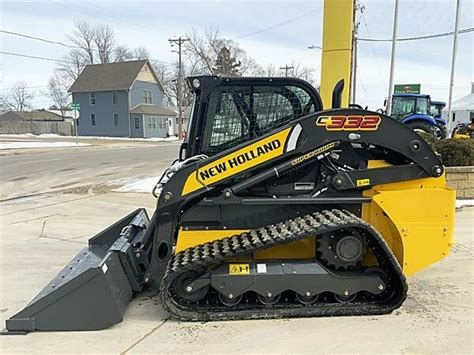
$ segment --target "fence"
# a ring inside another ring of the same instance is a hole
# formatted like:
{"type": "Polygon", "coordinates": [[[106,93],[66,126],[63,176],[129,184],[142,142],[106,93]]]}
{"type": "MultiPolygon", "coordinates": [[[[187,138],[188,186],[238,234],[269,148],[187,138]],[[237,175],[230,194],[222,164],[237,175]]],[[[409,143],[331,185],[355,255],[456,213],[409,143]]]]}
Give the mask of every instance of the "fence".
{"type": "Polygon", "coordinates": [[[31,133],[36,135],[45,134],[55,134],[64,135],[68,136],[73,135],[73,127],[70,122],[62,121],[39,121],[17,120],[0,120],[0,134],[18,134],[31,133]]]}

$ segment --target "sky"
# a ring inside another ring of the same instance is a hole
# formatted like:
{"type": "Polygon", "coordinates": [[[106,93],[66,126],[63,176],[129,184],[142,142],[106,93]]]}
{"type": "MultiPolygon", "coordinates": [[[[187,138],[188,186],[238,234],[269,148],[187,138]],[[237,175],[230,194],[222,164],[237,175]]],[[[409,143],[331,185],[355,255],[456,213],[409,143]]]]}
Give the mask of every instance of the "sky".
{"type": "MultiPolygon", "coordinates": [[[[193,30],[202,31],[211,27],[220,31],[222,37],[234,39],[253,58],[263,67],[272,64],[278,67],[294,62],[314,69],[319,82],[321,63],[321,50],[306,48],[311,45],[322,46],[322,0],[306,1],[246,1],[242,0],[200,1],[167,1],[145,0],[123,1],[98,0],[94,1],[42,0],[31,1],[19,0],[0,0],[0,29],[67,43],[67,34],[73,30],[75,19],[95,24],[107,24],[113,28],[118,42],[132,47],[143,46],[148,49],[153,59],[171,62],[176,61],[176,53],[172,52],[167,39],[189,33],[193,30]],[[286,21],[285,24],[260,32],[261,30],[286,21]]],[[[423,93],[430,94],[433,100],[447,101],[453,36],[442,38],[398,43],[396,52],[395,83],[421,83],[423,93]]],[[[357,102],[374,110],[381,107],[388,93],[388,87],[391,46],[390,42],[360,42],[358,49],[357,102]]],[[[399,11],[398,37],[408,37],[453,31],[455,12],[455,0],[429,1],[423,0],[400,0],[399,11]]],[[[6,94],[14,82],[25,81],[35,94],[34,104],[38,107],[48,107],[51,103],[45,92],[45,87],[57,64],[53,62],[11,56],[0,54],[0,94],[6,94]]],[[[366,38],[391,38],[393,19],[394,0],[358,0],[365,9],[363,13],[358,12],[359,36],[366,38]]],[[[454,101],[469,93],[474,76],[474,32],[459,35],[453,97],[454,101]]],[[[0,33],[0,51],[60,59],[69,49],[60,46],[0,33]]],[[[474,27],[474,0],[462,0],[460,29],[474,27]]]]}

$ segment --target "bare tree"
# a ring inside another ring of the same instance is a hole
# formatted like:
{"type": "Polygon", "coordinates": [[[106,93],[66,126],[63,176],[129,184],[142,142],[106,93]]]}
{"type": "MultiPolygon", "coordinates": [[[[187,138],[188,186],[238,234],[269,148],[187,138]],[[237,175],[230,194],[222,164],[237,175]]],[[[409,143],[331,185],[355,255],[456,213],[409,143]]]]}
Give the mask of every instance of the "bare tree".
{"type": "Polygon", "coordinates": [[[234,68],[228,72],[218,73],[222,75],[243,75],[248,74],[260,69],[254,60],[248,56],[246,52],[235,42],[229,39],[221,38],[218,31],[213,29],[207,29],[203,36],[194,29],[188,36],[191,40],[185,44],[185,57],[189,60],[196,63],[196,68],[200,71],[209,74],[216,74],[216,68],[223,68],[222,64],[216,66],[216,62],[222,59],[222,55],[225,47],[226,56],[228,63],[223,67],[234,68]],[[236,68],[235,63],[239,63],[236,68]]]}
{"type": "Polygon", "coordinates": [[[114,52],[113,56],[114,58],[114,62],[121,62],[129,60],[132,60],[134,56],[133,51],[128,47],[124,45],[119,45],[114,48],[114,52]]]}
{"type": "Polygon", "coordinates": [[[133,53],[132,58],[136,60],[149,59],[150,57],[150,55],[149,50],[142,46],[140,46],[135,48],[134,48],[132,52],[133,53]]]}
{"type": "Polygon", "coordinates": [[[94,35],[94,42],[97,50],[99,62],[102,63],[107,63],[111,62],[111,60],[115,43],[115,36],[113,30],[107,25],[99,25],[92,28],[94,35]]]}
{"type": "Polygon", "coordinates": [[[32,101],[34,97],[33,93],[28,90],[27,83],[23,81],[13,83],[10,94],[7,100],[8,104],[12,110],[19,111],[24,111],[31,108],[32,101]]]}
{"type": "Polygon", "coordinates": [[[93,64],[95,59],[94,50],[94,45],[96,37],[96,29],[92,26],[86,22],[82,21],[75,21],[75,28],[72,34],[68,35],[68,39],[80,50],[85,51],[84,56],[88,58],[88,64],[93,64]]]}
{"type": "Polygon", "coordinates": [[[70,86],[74,80],[78,77],[81,72],[86,65],[89,64],[89,59],[83,51],[77,50],[72,50],[63,56],[61,61],[58,65],[56,69],[57,72],[61,77],[65,83],[65,85],[70,86]]]}
{"type": "Polygon", "coordinates": [[[68,92],[68,87],[64,85],[64,82],[60,76],[57,74],[51,77],[48,83],[46,96],[47,95],[50,97],[54,104],[57,109],[61,111],[61,115],[65,116],[66,112],[70,110],[70,104],[71,100],[70,95],[68,92]]]}

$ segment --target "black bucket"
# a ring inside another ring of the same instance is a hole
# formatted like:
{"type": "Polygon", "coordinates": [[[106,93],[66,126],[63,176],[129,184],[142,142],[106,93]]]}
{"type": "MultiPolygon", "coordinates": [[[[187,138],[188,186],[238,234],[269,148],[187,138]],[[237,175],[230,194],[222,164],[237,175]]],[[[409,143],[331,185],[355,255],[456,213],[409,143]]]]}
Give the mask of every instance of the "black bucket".
{"type": "Polygon", "coordinates": [[[76,255],[72,261],[22,310],[6,321],[6,333],[26,333],[31,331],[94,330],[103,329],[122,321],[124,312],[134,293],[143,290],[142,277],[148,265],[153,233],[149,229],[150,222],[145,209],[138,209],[95,236],[89,240],[89,245],[76,255]]]}

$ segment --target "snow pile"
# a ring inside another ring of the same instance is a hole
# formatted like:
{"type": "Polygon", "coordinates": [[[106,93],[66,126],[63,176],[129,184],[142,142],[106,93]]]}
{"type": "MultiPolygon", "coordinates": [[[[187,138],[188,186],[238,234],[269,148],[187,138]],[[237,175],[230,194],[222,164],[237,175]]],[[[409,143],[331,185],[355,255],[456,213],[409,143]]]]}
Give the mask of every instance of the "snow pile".
{"type": "Polygon", "coordinates": [[[0,142],[0,150],[11,149],[37,148],[50,148],[67,147],[88,146],[91,144],[81,143],[77,144],[73,142],[30,142],[27,141],[23,142],[0,142]]]}
{"type": "MultiPolygon", "coordinates": [[[[159,142],[178,142],[180,141],[177,136],[173,136],[165,138],[137,138],[119,137],[97,136],[79,136],[78,138],[79,140],[83,139],[112,140],[130,141],[159,142]]],[[[54,134],[46,134],[36,135],[29,133],[23,134],[0,134],[0,137],[25,138],[65,138],[65,136],[54,134]]],[[[68,138],[75,138],[75,136],[68,136],[68,138]]]]}
{"type": "Polygon", "coordinates": [[[474,206],[474,199],[457,199],[456,202],[456,208],[469,207],[470,207],[474,206]]]}
{"type": "Polygon", "coordinates": [[[123,186],[113,191],[122,192],[144,192],[151,193],[153,189],[158,181],[161,174],[159,174],[156,176],[138,179],[137,178],[125,180],[120,180],[112,182],[112,184],[123,184],[123,186]]]}

